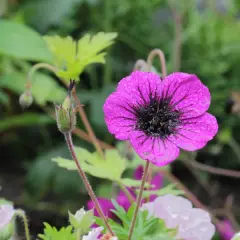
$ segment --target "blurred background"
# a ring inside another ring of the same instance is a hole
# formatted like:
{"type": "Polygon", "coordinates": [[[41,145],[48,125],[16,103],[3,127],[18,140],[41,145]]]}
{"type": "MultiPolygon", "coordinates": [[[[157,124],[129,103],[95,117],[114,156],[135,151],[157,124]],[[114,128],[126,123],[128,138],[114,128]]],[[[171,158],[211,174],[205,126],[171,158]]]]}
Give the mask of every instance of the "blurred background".
{"type": "MultiPolygon", "coordinates": [[[[9,23],[14,23],[14,28],[1,27],[0,19],[0,197],[14,202],[16,206],[25,209],[30,219],[31,229],[34,233],[42,232],[42,222],[46,221],[57,226],[67,223],[67,209],[74,211],[86,203],[88,197],[77,174],[59,168],[51,161],[52,157],[61,156],[70,157],[62,135],[57,129],[56,123],[47,113],[54,108],[53,102],[59,103],[64,99],[66,91],[64,87],[55,76],[46,71],[39,71],[33,84],[34,105],[23,111],[19,105],[19,96],[24,90],[27,73],[32,64],[46,60],[41,51],[28,35],[21,31],[22,24],[42,35],[50,35],[71,36],[77,40],[86,33],[109,32],[117,32],[118,36],[114,44],[107,50],[106,65],[92,64],[81,74],[77,91],[92,126],[98,138],[110,144],[117,144],[108,132],[103,117],[102,107],[105,99],[114,89],[118,81],[131,72],[137,59],[146,59],[151,49],[160,48],[165,54],[168,72],[181,71],[195,74],[209,87],[212,97],[212,103],[209,111],[217,117],[220,126],[218,136],[198,153],[190,155],[193,161],[183,154],[171,166],[174,174],[205,204],[223,219],[227,216],[237,229],[240,222],[240,182],[239,178],[219,175],[213,172],[206,171],[206,166],[240,171],[240,123],[238,113],[240,102],[240,0],[87,0],[0,0],[0,17],[9,23]],[[226,215],[226,205],[229,210],[226,215]]],[[[112,196],[108,191],[109,183],[89,177],[98,196],[112,196]]],[[[80,138],[74,137],[76,144],[93,150],[92,144],[80,138]]],[[[156,60],[154,67],[161,73],[160,63],[156,60]]],[[[85,131],[80,118],[77,126],[85,131]]]]}

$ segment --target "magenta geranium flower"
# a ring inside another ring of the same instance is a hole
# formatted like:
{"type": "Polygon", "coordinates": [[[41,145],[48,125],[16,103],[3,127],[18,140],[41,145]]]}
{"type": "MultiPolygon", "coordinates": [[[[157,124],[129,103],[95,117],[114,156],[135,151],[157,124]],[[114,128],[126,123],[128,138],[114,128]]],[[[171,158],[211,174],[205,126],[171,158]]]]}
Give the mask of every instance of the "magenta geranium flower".
{"type": "Polygon", "coordinates": [[[215,117],[206,112],[210,104],[210,94],[208,89],[194,74],[181,73],[177,72],[169,75],[162,80],[156,73],[136,71],[129,76],[122,79],[119,83],[116,91],[109,96],[104,105],[105,120],[109,131],[119,140],[129,140],[135,150],[141,158],[148,160],[158,166],[163,166],[176,159],[179,154],[179,148],[190,151],[194,151],[203,147],[214,137],[218,129],[218,125],[215,117]]]}
{"type": "Polygon", "coordinates": [[[230,221],[226,219],[222,221],[216,225],[218,231],[220,235],[222,240],[232,240],[230,239],[234,236],[235,232],[233,227],[230,221]]]}

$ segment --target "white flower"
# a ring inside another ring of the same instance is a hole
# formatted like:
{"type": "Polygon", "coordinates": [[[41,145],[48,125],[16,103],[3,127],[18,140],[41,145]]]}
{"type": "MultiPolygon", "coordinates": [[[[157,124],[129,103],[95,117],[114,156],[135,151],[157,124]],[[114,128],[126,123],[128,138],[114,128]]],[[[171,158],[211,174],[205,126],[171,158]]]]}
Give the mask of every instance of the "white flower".
{"type": "Polygon", "coordinates": [[[211,219],[209,213],[201,209],[193,208],[191,202],[183,197],[170,195],[164,195],[166,196],[161,196],[155,199],[153,202],[149,203],[143,204],[142,208],[143,210],[147,209],[149,212],[149,216],[154,216],[160,218],[164,220],[167,228],[174,228],[178,227],[178,231],[176,237],[177,239],[192,240],[210,240],[214,234],[215,230],[215,226],[211,223],[211,219]]]}
{"type": "Polygon", "coordinates": [[[0,230],[9,223],[10,223],[11,220],[14,215],[14,210],[13,206],[9,205],[5,205],[7,204],[3,205],[0,205],[0,230]]]}
{"type": "Polygon", "coordinates": [[[234,238],[231,238],[231,240],[240,240],[240,232],[236,234],[232,237],[234,238]]]}
{"type": "Polygon", "coordinates": [[[97,240],[100,234],[103,229],[103,227],[97,227],[99,228],[94,228],[93,230],[88,233],[88,235],[83,236],[82,240],[97,240]]]}

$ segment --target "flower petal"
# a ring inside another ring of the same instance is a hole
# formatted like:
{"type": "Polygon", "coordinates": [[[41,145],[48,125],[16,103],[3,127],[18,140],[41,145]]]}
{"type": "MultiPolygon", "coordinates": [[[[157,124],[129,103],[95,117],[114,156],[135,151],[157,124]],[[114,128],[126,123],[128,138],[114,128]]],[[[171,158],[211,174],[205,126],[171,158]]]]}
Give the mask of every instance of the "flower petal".
{"type": "Polygon", "coordinates": [[[176,135],[170,137],[171,141],[173,142],[179,147],[185,150],[192,151],[199,149],[205,146],[210,139],[211,141],[216,134],[218,130],[218,126],[216,118],[212,115],[208,113],[204,113],[204,114],[198,117],[189,119],[183,122],[183,124],[176,135]]]}
{"type": "Polygon", "coordinates": [[[136,106],[140,104],[142,105],[149,102],[150,98],[150,96],[154,96],[156,93],[158,97],[159,95],[160,97],[162,86],[161,88],[162,84],[160,77],[156,74],[152,72],[146,72],[136,71],[131,73],[131,75],[127,77],[122,79],[119,83],[117,88],[117,92],[121,92],[122,95],[132,104],[136,106]]]}
{"type": "Polygon", "coordinates": [[[0,230],[8,224],[9,224],[11,220],[14,215],[15,211],[13,207],[13,206],[5,204],[4,205],[0,205],[0,230]]]}
{"type": "Polygon", "coordinates": [[[174,108],[173,109],[178,111],[183,112],[183,118],[190,118],[198,116],[202,114],[208,110],[210,103],[210,93],[207,87],[201,83],[197,76],[192,74],[182,73],[177,72],[169,75],[163,80],[163,86],[164,90],[163,92],[163,96],[171,97],[171,103],[174,108]]]}
{"type": "Polygon", "coordinates": [[[179,154],[179,148],[173,143],[168,140],[169,139],[162,140],[159,138],[150,137],[146,136],[143,132],[139,131],[133,131],[130,135],[130,141],[134,149],[139,155],[142,159],[147,160],[158,166],[163,166],[169,163],[177,158],[179,154]]]}
{"type": "Polygon", "coordinates": [[[112,93],[108,98],[105,103],[103,108],[105,116],[105,121],[107,125],[109,132],[115,135],[115,137],[121,140],[127,140],[129,136],[129,132],[132,131],[133,127],[134,126],[136,121],[134,113],[134,110],[130,107],[128,102],[123,99],[121,95],[117,93],[112,93]]]}

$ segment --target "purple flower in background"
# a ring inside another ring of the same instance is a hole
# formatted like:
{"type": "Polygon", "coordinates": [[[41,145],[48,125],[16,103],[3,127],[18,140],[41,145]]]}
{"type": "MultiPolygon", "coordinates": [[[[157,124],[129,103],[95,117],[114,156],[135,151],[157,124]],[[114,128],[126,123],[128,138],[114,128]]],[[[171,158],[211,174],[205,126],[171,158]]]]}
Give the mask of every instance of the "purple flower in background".
{"type": "Polygon", "coordinates": [[[234,236],[235,232],[229,220],[226,219],[222,221],[216,225],[218,231],[220,235],[222,240],[232,240],[230,239],[234,236]]]}
{"type": "Polygon", "coordinates": [[[210,215],[205,211],[201,209],[195,208],[192,207],[192,203],[188,200],[184,198],[179,196],[175,196],[168,194],[168,195],[157,197],[153,202],[144,204],[141,209],[144,210],[148,210],[150,216],[154,216],[164,220],[165,224],[167,228],[177,228],[177,232],[176,239],[193,240],[211,240],[215,232],[215,228],[211,221],[210,215]]]}
{"type": "Polygon", "coordinates": [[[103,108],[108,129],[117,139],[130,141],[133,147],[140,157],[153,163],[158,166],[164,166],[177,158],[179,154],[179,148],[190,151],[194,151],[203,147],[214,137],[218,129],[218,125],[215,117],[206,112],[210,104],[210,94],[208,89],[195,75],[191,74],[177,72],[169,75],[162,80],[162,81],[156,73],[136,71],[119,82],[116,92],[112,93],[106,101],[103,108]]]}
{"type": "MultiPolygon", "coordinates": [[[[105,215],[109,217],[110,218],[114,218],[114,214],[110,211],[114,209],[114,207],[111,201],[111,200],[104,198],[100,198],[99,196],[98,200],[101,207],[105,215]]],[[[117,203],[121,206],[127,211],[131,205],[131,204],[128,198],[125,193],[121,190],[120,190],[116,198],[117,203]]],[[[151,185],[155,186],[148,190],[157,190],[161,188],[163,183],[163,177],[160,173],[156,173],[153,177],[151,181],[151,185]]],[[[141,180],[141,179],[143,172],[143,166],[139,165],[141,166],[138,166],[134,173],[134,178],[137,180],[141,180]]],[[[87,204],[87,208],[90,209],[94,208],[94,204],[90,199],[87,204]]],[[[129,188],[128,189],[130,193],[131,193],[134,198],[136,198],[136,195],[133,189],[129,188]]],[[[158,196],[156,195],[151,195],[150,197],[150,201],[152,201],[158,196]]],[[[94,210],[94,214],[95,216],[99,216],[95,208],[94,210]]]]}
{"type": "MultiPolygon", "coordinates": [[[[114,209],[114,207],[111,201],[111,200],[104,198],[99,198],[101,197],[97,198],[100,205],[103,211],[104,215],[110,217],[108,218],[113,218],[114,214],[111,211],[111,209],[114,209]]],[[[87,206],[87,207],[89,210],[94,208],[94,203],[92,200],[88,201],[87,206]]],[[[94,214],[95,216],[99,216],[99,215],[95,208],[94,210],[94,214]]]]}
{"type": "Polygon", "coordinates": [[[15,213],[13,206],[9,205],[0,205],[0,231],[3,228],[8,224],[9,224],[14,215],[14,211],[15,213]]]}

